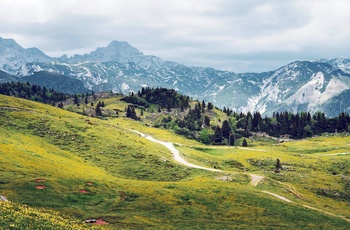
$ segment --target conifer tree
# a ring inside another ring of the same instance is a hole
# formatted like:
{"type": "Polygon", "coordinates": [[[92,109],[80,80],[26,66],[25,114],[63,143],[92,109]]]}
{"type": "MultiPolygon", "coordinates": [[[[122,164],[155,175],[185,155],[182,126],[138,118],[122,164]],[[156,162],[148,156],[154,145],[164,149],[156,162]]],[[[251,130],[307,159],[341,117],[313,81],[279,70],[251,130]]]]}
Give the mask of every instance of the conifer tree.
{"type": "Polygon", "coordinates": [[[246,139],[243,139],[242,146],[243,147],[247,147],[248,145],[246,139]]]}
{"type": "Polygon", "coordinates": [[[207,116],[205,116],[204,119],[204,125],[207,127],[211,126],[210,125],[210,118],[207,116]]]}
{"type": "Polygon", "coordinates": [[[225,139],[229,139],[230,133],[231,133],[231,129],[229,124],[227,120],[226,119],[223,123],[221,130],[222,130],[222,134],[225,139]]]}
{"type": "Polygon", "coordinates": [[[102,116],[102,112],[100,107],[100,103],[99,105],[98,103],[95,110],[96,116],[102,116]]]}
{"type": "Polygon", "coordinates": [[[79,100],[77,94],[75,94],[74,97],[74,105],[75,103],[78,107],[79,105],[79,100]]]}
{"type": "Polygon", "coordinates": [[[279,173],[282,168],[281,164],[280,159],[277,158],[275,168],[275,172],[278,173],[279,173]]]}
{"type": "Polygon", "coordinates": [[[214,142],[217,143],[222,143],[223,137],[221,129],[218,125],[215,130],[214,137],[214,142]]]}

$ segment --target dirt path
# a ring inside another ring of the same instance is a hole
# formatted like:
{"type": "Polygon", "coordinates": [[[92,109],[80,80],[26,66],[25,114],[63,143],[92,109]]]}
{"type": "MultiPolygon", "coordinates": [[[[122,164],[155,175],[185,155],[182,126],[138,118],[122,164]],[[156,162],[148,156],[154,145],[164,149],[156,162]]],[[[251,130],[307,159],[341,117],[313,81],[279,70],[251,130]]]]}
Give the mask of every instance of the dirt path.
{"type": "Polygon", "coordinates": [[[263,176],[256,175],[254,174],[250,174],[250,175],[252,178],[251,182],[249,183],[253,186],[257,186],[262,179],[265,177],[263,176]]]}
{"type": "Polygon", "coordinates": [[[336,217],[340,218],[350,223],[350,219],[347,218],[343,216],[339,215],[326,211],[322,210],[306,205],[301,205],[304,207],[314,210],[330,215],[336,217]]]}
{"type": "Polygon", "coordinates": [[[175,160],[180,163],[191,168],[196,168],[211,171],[217,172],[221,172],[221,170],[210,168],[205,167],[193,164],[188,162],[181,156],[179,152],[172,143],[168,142],[161,141],[154,138],[143,133],[134,130],[130,130],[149,140],[157,143],[161,144],[167,148],[171,151],[175,160]]]}
{"type": "Polygon", "coordinates": [[[270,195],[282,200],[288,202],[288,203],[292,203],[292,201],[284,197],[267,191],[261,191],[263,192],[270,195]]]}
{"type": "MultiPolygon", "coordinates": [[[[303,207],[320,212],[328,215],[340,218],[350,223],[350,219],[347,218],[343,216],[336,214],[323,210],[307,205],[303,204],[299,204],[303,207]]],[[[270,195],[287,202],[290,203],[294,203],[293,201],[290,200],[284,197],[271,192],[266,191],[262,191],[262,192],[270,195]]],[[[297,203],[298,204],[296,201],[295,203],[297,203]]]]}
{"type": "MultiPolygon", "coordinates": [[[[176,161],[182,164],[192,168],[196,168],[211,171],[218,172],[222,172],[222,170],[204,167],[187,162],[180,154],[179,152],[172,143],[168,142],[161,141],[154,138],[143,133],[139,132],[135,130],[131,130],[131,131],[136,133],[145,138],[151,141],[161,144],[167,148],[171,151],[176,161]]],[[[328,215],[340,218],[350,223],[350,219],[347,218],[343,216],[339,215],[326,211],[312,207],[307,205],[299,204],[303,207],[317,211],[321,212],[328,215]]],[[[252,179],[249,185],[256,186],[260,183],[263,178],[264,180],[264,176],[254,175],[256,174],[251,174],[249,175],[253,178],[252,179]]],[[[297,203],[292,201],[287,198],[271,192],[265,191],[261,191],[264,193],[275,197],[286,202],[291,203],[297,203]]]]}
{"type": "Polygon", "coordinates": [[[349,155],[350,153],[350,152],[342,152],[344,153],[339,153],[325,154],[319,154],[319,156],[336,156],[345,155],[349,155]]]}

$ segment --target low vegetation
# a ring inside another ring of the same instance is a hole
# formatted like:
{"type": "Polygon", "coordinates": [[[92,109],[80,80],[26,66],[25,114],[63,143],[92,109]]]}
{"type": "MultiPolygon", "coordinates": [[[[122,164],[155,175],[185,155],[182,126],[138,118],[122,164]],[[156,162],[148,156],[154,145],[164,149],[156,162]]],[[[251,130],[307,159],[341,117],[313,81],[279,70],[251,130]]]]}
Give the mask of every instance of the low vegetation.
{"type": "Polygon", "coordinates": [[[43,209],[37,209],[29,207],[25,205],[16,204],[11,202],[0,202],[0,227],[7,229],[65,229],[69,230],[98,229],[90,226],[83,225],[82,221],[72,219],[72,217],[63,217],[60,213],[49,210],[43,209]]]}
{"type": "Polygon", "coordinates": [[[145,99],[146,105],[133,104],[138,120],[126,118],[126,109],[132,103],[121,100],[122,96],[109,93],[98,93],[61,101],[64,109],[12,97],[0,95],[0,195],[6,196],[11,202],[0,202],[1,214],[0,228],[9,229],[31,224],[38,229],[68,229],[66,222],[73,229],[93,227],[111,229],[288,229],[348,229],[350,224],[345,218],[350,218],[349,203],[350,172],[348,167],[350,159],[350,142],[345,132],[341,133],[285,142],[264,134],[245,137],[248,147],[240,147],[245,138],[237,135],[234,140],[237,146],[229,146],[228,139],[223,138],[221,143],[216,143],[210,135],[215,135],[215,129],[219,126],[221,130],[225,119],[229,126],[237,124],[224,112],[216,109],[207,103],[203,115],[210,118],[210,125],[194,132],[185,127],[180,127],[176,121],[186,117],[192,109],[194,118],[198,109],[203,110],[202,103],[189,101],[189,107],[166,108],[145,99]],[[164,141],[172,142],[187,161],[198,165],[220,169],[220,173],[185,167],[174,160],[172,154],[163,146],[148,140],[131,131],[133,129],[164,141]],[[195,140],[204,130],[208,130],[211,145],[205,145],[195,140]],[[101,226],[92,226],[82,221],[93,218],[102,218],[109,224],[101,226]],[[256,187],[250,185],[251,173],[266,177],[256,187]],[[294,203],[288,203],[261,191],[269,191],[290,199],[294,203]],[[188,130],[190,139],[178,134],[180,129],[188,130]],[[99,103],[102,115],[96,117],[96,108],[99,103]],[[306,208],[303,204],[319,209],[319,211],[306,208]]]}

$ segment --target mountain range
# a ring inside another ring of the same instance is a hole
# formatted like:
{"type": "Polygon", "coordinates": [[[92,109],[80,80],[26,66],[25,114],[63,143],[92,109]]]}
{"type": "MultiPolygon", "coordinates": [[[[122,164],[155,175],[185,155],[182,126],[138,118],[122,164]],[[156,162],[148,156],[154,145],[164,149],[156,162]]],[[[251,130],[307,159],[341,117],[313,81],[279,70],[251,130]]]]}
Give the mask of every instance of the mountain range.
{"type": "Polygon", "coordinates": [[[113,41],[106,47],[99,48],[87,54],[68,57],[64,55],[58,58],[51,58],[37,48],[24,48],[11,39],[0,38],[0,82],[17,80],[40,84],[60,90],[75,93],[91,91],[110,91],[127,94],[131,91],[137,92],[142,87],[161,87],[172,88],[195,99],[209,101],[222,108],[226,107],[239,112],[257,111],[264,115],[270,115],[274,112],[284,111],[297,112],[308,111],[312,113],[322,111],[328,116],[336,116],[341,112],[350,112],[350,82],[350,59],[345,58],[327,59],[321,59],[313,61],[295,61],[276,70],[260,73],[237,73],[206,67],[187,66],[179,63],[164,60],[158,57],[144,54],[126,42],[113,41]]]}

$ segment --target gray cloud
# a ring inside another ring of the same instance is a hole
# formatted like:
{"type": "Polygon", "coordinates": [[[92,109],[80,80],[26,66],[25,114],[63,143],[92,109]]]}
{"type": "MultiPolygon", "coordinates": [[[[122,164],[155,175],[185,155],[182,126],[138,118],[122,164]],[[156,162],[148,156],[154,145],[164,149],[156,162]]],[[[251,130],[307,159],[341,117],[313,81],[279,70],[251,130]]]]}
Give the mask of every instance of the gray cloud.
{"type": "Polygon", "coordinates": [[[311,60],[319,58],[329,58],[347,56],[350,51],[350,28],[346,25],[350,25],[350,2],[346,0],[283,0],[190,0],[165,1],[159,0],[130,0],[126,1],[114,0],[95,1],[91,0],[60,1],[42,0],[1,0],[0,5],[0,13],[2,17],[0,24],[0,36],[7,38],[11,37],[25,47],[37,47],[52,56],[60,56],[64,54],[87,53],[99,47],[108,45],[109,41],[116,40],[126,41],[146,54],[159,56],[164,59],[180,62],[187,65],[206,66],[240,72],[265,71],[276,69],[283,65],[295,60],[311,60]]]}

